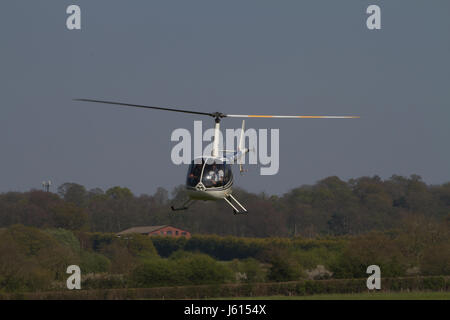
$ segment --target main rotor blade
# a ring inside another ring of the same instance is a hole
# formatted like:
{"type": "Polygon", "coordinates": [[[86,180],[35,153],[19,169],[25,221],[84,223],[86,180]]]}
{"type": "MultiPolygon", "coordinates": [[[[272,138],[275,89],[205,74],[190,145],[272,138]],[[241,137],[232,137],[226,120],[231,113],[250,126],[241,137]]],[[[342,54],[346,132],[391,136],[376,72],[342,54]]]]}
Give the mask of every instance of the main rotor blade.
{"type": "Polygon", "coordinates": [[[116,102],[99,100],[85,99],[74,99],[74,101],[90,102],[108,104],[124,106],[128,106],[140,108],[152,109],[168,111],[187,113],[193,114],[204,115],[214,117],[215,115],[211,113],[209,113],[194,111],[180,109],[151,106],[132,104],[116,102]]]}
{"type": "Polygon", "coordinates": [[[227,114],[226,117],[237,118],[295,118],[316,119],[344,119],[357,118],[361,118],[358,116],[297,116],[293,115],[289,116],[277,115],[231,115],[227,114]]]}

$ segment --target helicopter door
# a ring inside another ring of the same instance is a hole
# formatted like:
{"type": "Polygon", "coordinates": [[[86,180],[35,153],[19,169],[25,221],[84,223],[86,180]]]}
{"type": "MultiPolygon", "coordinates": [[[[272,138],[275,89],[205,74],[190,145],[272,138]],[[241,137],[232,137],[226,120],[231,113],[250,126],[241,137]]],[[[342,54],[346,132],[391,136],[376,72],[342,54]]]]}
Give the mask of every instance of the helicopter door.
{"type": "Polygon", "coordinates": [[[226,163],[224,165],[224,174],[223,185],[226,186],[232,179],[232,172],[231,165],[226,163]]]}
{"type": "Polygon", "coordinates": [[[187,180],[186,182],[187,186],[194,187],[200,182],[202,171],[204,165],[204,161],[202,159],[202,163],[194,163],[194,161],[190,164],[187,175],[187,180]]]}

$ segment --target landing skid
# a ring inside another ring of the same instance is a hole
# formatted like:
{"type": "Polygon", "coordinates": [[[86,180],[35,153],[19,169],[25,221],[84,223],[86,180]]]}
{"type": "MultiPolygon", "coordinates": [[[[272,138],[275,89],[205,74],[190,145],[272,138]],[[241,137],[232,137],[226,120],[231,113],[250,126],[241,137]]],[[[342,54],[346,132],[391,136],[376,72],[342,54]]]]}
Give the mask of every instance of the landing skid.
{"type": "MultiPolygon", "coordinates": [[[[229,195],[223,198],[232,208],[234,213],[235,214],[243,214],[248,213],[247,209],[235,198],[231,195],[229,195]]],[[[192,199],[188,199],[183,203],[181,207],[176,208],[173,206],[171,206],[172,211],[180,211],[187,210],[190,206],[196,200],[192,199]]]]}
{"type": "Polygon", "coordinates": [[[187,210],[189,207],[195,200],[191,199],[189,199],[185,201],[181,207],[177,208],[176,208],[173,206],[171,206],[172,211],[178,211],[187,210]]]}
{"type": "Polygon", "coordinates": [[[247,209],[241,204],[240,204],[231,194],[226,197],[222,198],[232,207],[234,214],[243,214],[248,213],[247,209]],[[240,209],[236,208],[239,207],[240,207],[240,209]],[[234,205],[233,203],[234,201],[234,205]],[[237,207],[236,205],[237,203],[237,207]]]}

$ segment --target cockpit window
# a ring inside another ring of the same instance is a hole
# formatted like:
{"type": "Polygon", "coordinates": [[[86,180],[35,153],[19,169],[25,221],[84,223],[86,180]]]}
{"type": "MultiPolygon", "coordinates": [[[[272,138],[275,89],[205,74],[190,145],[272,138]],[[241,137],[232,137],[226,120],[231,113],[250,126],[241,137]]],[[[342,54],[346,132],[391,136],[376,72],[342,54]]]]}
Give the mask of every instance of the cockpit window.
{"type": "Polygon", "coordinates": [[[231,166],[217,159],[209,159],[205,164],[205,159],[202,159],[202,163],[198,163],[192,162],[189,168],[187,178],[187,186],[194,187],[201,181],[206,188],[213,188],[222,187],[226,185],[232,178],[231,166]]]}
{"type": "Polygon", "coordinates": [[[225,164],[225,168],[224,185],[226,185],[232,178],[232,174],[231,165],[227,164],[225,164]]]}
{"type": "Polygon", "coordinates": [[[206,188],[213,187],[219,187],[223,186],[224,180],[225,171],[224,170],[224,165],[220,163],[213,162],[212,164],[206,164],[204,169],[202,181],[206,188]]]}
{"type": "Polygon", "coordinates": [[[193,161],[190,166],[188,171],[187,180],[187,185],[190,186],[195,187],[200,181],[201,174],[204,163],[194,163],[194,161],[193,161]]]}

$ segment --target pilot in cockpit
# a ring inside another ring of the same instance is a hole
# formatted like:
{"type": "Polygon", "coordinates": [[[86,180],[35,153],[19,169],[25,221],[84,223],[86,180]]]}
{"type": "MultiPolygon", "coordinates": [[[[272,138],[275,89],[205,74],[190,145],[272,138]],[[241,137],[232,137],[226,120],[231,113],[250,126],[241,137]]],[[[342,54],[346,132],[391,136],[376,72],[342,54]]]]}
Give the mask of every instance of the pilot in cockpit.
{"type": "Polygon", "coordinates": [[[208,174],[208,178],[210,178],[213,185],[217,185],[219,183],[223,182],[224,175],[224,171],[222,169],[218,169],[215,162],[214,162],[211,169],[208,174]]]}
{"type": "Polygon", "coordinates": [[[190,174],[189,173],[189,178],[194,181],[198,181],[200,177],[203,164],[196,164],[194,168],[190,174]]]}

